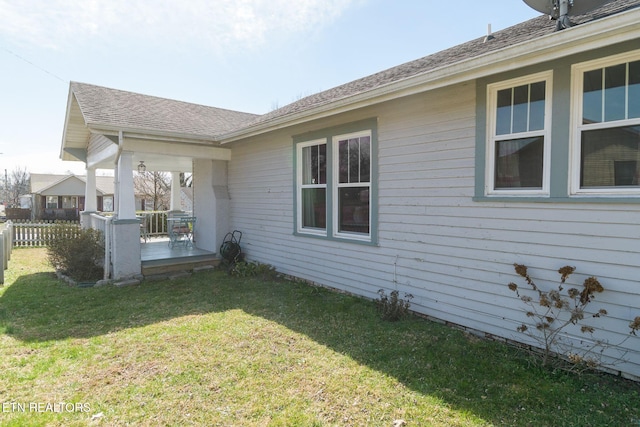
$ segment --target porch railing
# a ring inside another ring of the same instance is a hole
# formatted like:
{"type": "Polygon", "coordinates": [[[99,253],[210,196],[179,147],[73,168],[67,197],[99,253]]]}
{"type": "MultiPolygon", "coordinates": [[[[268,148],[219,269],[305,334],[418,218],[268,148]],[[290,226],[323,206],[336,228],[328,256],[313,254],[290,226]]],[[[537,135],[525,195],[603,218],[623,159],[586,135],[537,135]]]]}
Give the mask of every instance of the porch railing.
{"type": "Polygon", "coordinates": [[[141,216],[143,215],[147,217],[147,236],[164,236],[168,235],[167,221],[168,213],[167,211],[138,211],[137,215],[141,216]]]}
{"type": "MultiPolygon", "coordinates": [[[[105,214],[91,214],[89,217],[89,227],[102,231],[105,238],[104,242],[105,246],[104,263],[104,279],[109,279],[111,272],[111,256],[112,240],[111,223],[113,219],[112,213],[105,214]]],[[[141,223],[146,225],[146,236],[157,236],[168,235],[167,228],[167,222],[168,212],[164,211],[140,211],[136,213],[139,216],[145,215],[147,220],[141,223]]]]}
{"type": "MultiPolygon", "coordinates": [[[[153,236],[168,236],[167,220],[169,213],[166,211],[137,211],[136,213],[137,217],[146,216],[147,220],[147,226],[146,235],[150,237],[153,236]]],[[[112,217],[114,212],[106,212],[96,216],[108,217],[112,217]]],[[[92,224],[92,228],[97,228],[92,224]]]]}
{"type": "Polygon", "coordinates": [[[112,217],[105,216],[97,214],[91,214],[89,217],[90,225],[89,223],[90,228],[101,231],[104,237],[104,258],[103,265],[104,273],[103,277],[105,280],[110,278],[111,264],[111,238],[112,240],[111,225],[112,217]]]}

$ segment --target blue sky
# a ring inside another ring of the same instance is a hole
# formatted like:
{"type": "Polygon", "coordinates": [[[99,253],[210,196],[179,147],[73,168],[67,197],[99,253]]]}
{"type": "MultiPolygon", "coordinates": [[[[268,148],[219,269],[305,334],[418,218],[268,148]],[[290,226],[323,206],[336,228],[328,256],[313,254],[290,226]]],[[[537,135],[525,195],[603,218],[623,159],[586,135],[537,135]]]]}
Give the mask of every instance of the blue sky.
{"type": "Polygon", "coordinates": [[[26,169],[29,173],[84,173],[84,163],[59,161],[59,154],[70,80],[201,104],[261,114],[300,98],[485,35],[489,23],[495,32],[539,15],[521,0],[461,0],[455,1],[415,0],[185,0],[176,3],[164,0],[0,0],[0,170],[26,169]]]}

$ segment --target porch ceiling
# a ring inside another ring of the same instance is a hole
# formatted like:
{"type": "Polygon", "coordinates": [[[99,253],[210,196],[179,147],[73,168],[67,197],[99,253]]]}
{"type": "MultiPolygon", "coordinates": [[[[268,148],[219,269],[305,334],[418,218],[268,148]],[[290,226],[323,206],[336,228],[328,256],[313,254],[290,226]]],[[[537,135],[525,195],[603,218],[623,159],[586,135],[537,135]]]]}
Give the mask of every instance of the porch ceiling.
{"type": "Polygon", "coordinates": [[[193,168],[193,158],[189,157],[173,156],[169,156],[153,153],[134,153],[133,158],[133,165],[135,170],[141,161],[143,161],[148,171],[175,171],[191,173],[193,168]]]}
{"type": "Polygon", "coordinates": [[[193,148],[187,144],[172,141],[148,139],[131,141],[128,137],[124,137],[121,146],[112,140],[118,141],[118,137],[92,134],[86,151],[90,154],[85,156],[84,160],[88,167],[99,169],[114,169],[119,151],[126,151],[132,153],[133,167],[135,171],[142,160],[144,163],[147,171],[169,171],[192,172],[192,163],[194,158],[205,157],[213,154],[194,152],[193,148]]]}

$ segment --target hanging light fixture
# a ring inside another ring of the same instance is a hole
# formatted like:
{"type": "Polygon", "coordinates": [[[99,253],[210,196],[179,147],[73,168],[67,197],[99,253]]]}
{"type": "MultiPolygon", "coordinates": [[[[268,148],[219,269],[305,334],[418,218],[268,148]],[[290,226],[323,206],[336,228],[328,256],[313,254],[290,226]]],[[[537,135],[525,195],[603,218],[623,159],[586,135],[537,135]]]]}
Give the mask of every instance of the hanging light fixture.
{"type": "Polygon", "coordinates": [[[140,161],[139,166],[138,164],[137,169],[139,173],[143,173],[146,172],[146,167],[144,163],[144,161],[140,161]]]}

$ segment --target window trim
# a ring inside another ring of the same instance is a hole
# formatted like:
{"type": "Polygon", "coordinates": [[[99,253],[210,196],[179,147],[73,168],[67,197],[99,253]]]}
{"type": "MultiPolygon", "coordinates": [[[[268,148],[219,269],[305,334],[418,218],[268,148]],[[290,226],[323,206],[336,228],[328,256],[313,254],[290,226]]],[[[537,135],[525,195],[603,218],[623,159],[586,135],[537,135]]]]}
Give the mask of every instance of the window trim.
{"type": "Polygon", "coordinates": [[[594,197],[640,197],[640,188],[618,187],[580,188],[581,152],[581,137],[583,131],[614,128],[640,125],[640,118],[618,120],[584,125],[582,121],[583,109],[583,90],[584,76],[586,72],[640,60],[640,49],[571,65],[571,113],[570,136],[569,196],[594,197]]]}
{"type": "Polygon", "coordinates": [[[545,71],[516,78],[498,82],[487,85],[487,110],[485,168],[485,181],[484,196],[489,197],[503,196],[516,197],[549,197],[550,193],[552,108],[553,82],[553,70],[545,71]],[[538,189],[525,188],[521,189],[513,188],[501,189],[495,189],[495,152],[496,142],[529,137],[540,136],[544,137],[543,153],[542,187],[538,189]],[[523,85],[536,83],[545,81],[545,91],[544,126],[542,130],[513,133],[506,135],[496,135],[497,113],[497,95],[500,90],[512,88],[523,85]]]}
{"type": "MultiPolygon", "coordinates": [[[[306,234],[320,236],[327,236],[327,228],[324,229],[311,227],[303,227],[302,190],[306,188],[326,188],[326,199],[329,199],[329,183],[321,184],[303,184],[303,149],[307,147],[325,144],[329,148],[328,142],[326,138],[320,138],[296,144],[297,167],[296,174],[296,190],[297,200],[296,205],[297,213],[297,232],[301,234],[306,234]]],[[[327,162],[327,170],[329,167],[328,160],[327,162]]],[[[328,177],[329,172],[328,169],[326,172],[328,177]]]]}
{"type": "Polygon", "coordinates": [[[372,242],[372,179],[373,177],[371,169],[369,182],[364,185],[361,183],[352,183],[340,184],[339,179],[339,152],[338,147],[339,141],[354,138],[369,137],[370,141],[370,165],[372,156],[371,152],[373,143],[372,131],[368,128],[367,130],[332,136],[332,153],[333,173],[331,186],[333,199],[332,208],[333,236],[337,238],[343,238],[368,242],[372,242]],[[341,232],[339,229],[339,188],[344,186],[369,188],[369,231],[367,234],[354,232],[341,232]]]}
{"type": "Polygon", "coordinates": [[[59,196],[44,196],[46,197],[45,202],[45,208],[48,209],[59,209],[60,205],[60,203],[59,196]],[[54,204],[53,202],[55,198],[55,208],[54,206],[48,206],[51,204],[52,205],[54,204]],[[50,203],[50,199],[51,199],[51,203],[50,203]]]}
{"type": "Polygon", "coordinates": [[[357,244],[369,246],[377,246],[379,237],[378,220],[378,117],[370,117],[359,120],[319,129],[292,136],[292,154],[294,166],[292,172],[292,192],[294,199],[293,204],[295,211],[293,215],[293,232],[294,236],[314,238],[331,241],[357,244]],[[337,186],[333,184],[334,180],[334,166],[333,139],[336,135],[341,138],[345,135],[356,134],[362,134],[368,131],[370,138],[370,163],[369,198],[370,204],[369,209],[369,233],[363,238],[355,233],[334,233],[334,217],[337,211],[334,207],[334,194],[337,190],[337,186]],[[326,154],[327,158],[327,204],[326,233],[318,234],[309,233],[309,228],[300,228],[301,220],[301,209],[299,208],[301,200],[298,183],[301,182],[301,160],[298,153],[302,153],[301,144],[313,143],[321,140],[327,142],[326,154]]]}

